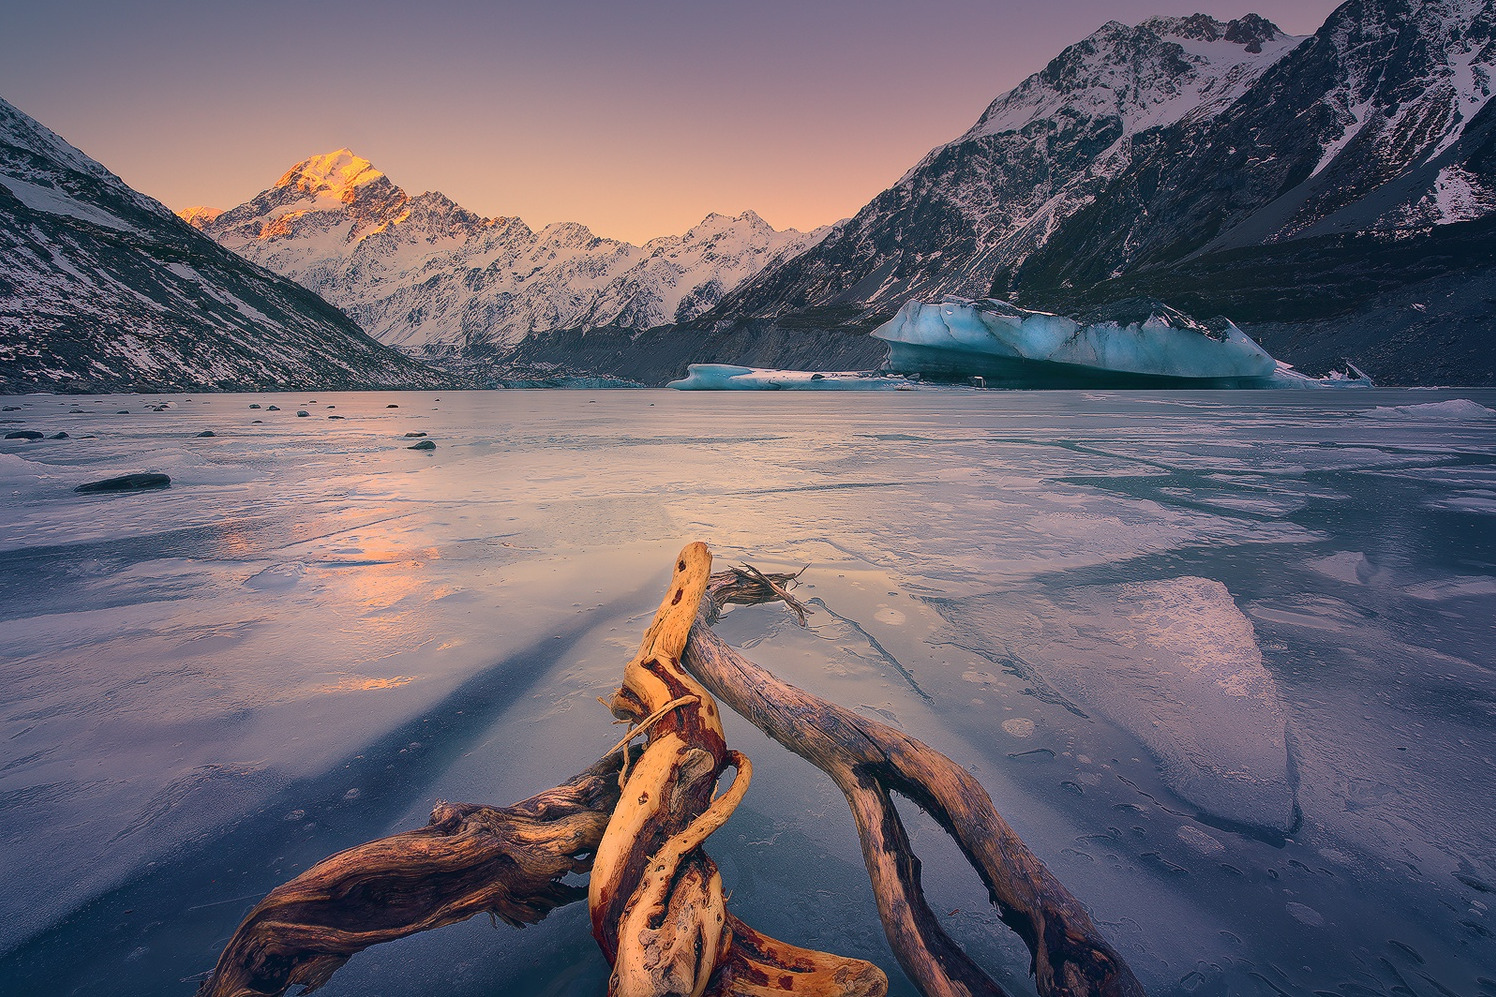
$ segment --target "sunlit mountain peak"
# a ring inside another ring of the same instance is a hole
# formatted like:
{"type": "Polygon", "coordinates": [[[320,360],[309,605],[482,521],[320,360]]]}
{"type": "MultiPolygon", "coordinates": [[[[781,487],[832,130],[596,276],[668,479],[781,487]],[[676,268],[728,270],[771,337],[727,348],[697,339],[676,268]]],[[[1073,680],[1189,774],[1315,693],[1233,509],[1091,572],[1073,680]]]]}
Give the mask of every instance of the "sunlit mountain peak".
{"type": "Polygon", "coordinates": [[[200,229],[207,223],[212,221],[222,213],[222,209],[199,205],[186,208],[176,213],[181,219],[196,228],[200,229]]]}
{"type": "Polygon", "coordinates": [[[293,187],[308,192],[328,191],[342,193],[384,178],[384,174],[373,167],[368,160],[356,155],[349,149],[343,148],[335,151],[312,157],[294,166],[277,181],[276,187],[293,187]]]}

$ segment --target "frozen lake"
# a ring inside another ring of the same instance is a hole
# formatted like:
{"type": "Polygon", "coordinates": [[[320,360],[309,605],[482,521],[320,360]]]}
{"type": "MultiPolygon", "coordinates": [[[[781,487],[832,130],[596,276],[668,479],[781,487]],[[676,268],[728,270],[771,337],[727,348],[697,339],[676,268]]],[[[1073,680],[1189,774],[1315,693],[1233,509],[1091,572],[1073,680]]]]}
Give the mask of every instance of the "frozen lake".
{"type": "MultiPolygon", "coordinates": [[[[10,397],[0,427],[70,438],[0,442],[0,994],[189,994],[243,914],[270,888],[336,849],[422,824],[437,798],[507,805],[585,768],[619,736],[596,697],[612,692],[685,542],[707,541],[719,563],[806,570],[799,594],[818,608],[806,632],[773,606],[732,611],[718,632],[786,680],[897,725],[971,768],[1015,829],[1083,902],[1152,994],[1496,995],[1496,444],[1496,390],[1153,393],[923,391],[869,394],[610,392],[10,397]],[[171,474],[169,491],[107,496],[73,494],[75,484],[136,470],[171,474]],[[420,431],[437,449],[408,450],[420,431]]],[[[776,937],[879,962],[897,995],[912,993],[885,944],[844,801],[821,774],[729,715],[728,742],[753,758],[755,781],[741,808],[708,844],[743,919],[776,937]]],[[[478,919],[356,955],[323,994],[600,995],[607,973],[576,904],[521,932],[478,919]]],[[[1031,995],[1026,952],[998,921],[977,880],[931,821],[904,805],[933,908],[1001,983],[1031,995]]]]}

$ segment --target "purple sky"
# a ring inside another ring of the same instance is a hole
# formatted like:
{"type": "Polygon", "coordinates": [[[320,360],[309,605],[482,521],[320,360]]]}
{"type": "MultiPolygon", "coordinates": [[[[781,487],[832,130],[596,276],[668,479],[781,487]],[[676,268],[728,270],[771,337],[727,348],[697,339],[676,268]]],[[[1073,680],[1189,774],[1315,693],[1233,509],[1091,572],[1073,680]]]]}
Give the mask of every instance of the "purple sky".
{"type": "Polygon", "coordinates": [[[890,3],[873,0],[688,0],[392,3],[379,0],[240,0],[25,0],[0,7],[0,94],[140,189],[176,209],[196,204],[227,208],[252,197],[300,159],[347,145],[413,194],[436,189],[484,215],[518,215],[534,227],[560,220],[581,221],[603,235],[636,241],[682,231],[712,211],[735,214],[752,207],[776,227],[810,228],[851,214],[934,147],[967,129],[990,101],[1110,18],[1135,23],[1153,14],[1210,13],[1224,20],[1254,10],[1295,34],[1312,33],[1337,4],[1328,0],[1080,0],[890,3]]]}

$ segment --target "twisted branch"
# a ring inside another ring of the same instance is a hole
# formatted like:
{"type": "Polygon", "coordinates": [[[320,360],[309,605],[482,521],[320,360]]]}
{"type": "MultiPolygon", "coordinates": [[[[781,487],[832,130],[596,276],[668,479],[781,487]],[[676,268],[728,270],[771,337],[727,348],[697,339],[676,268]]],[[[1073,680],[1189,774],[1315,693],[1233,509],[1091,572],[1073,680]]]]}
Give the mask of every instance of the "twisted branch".
{"type": "Polygon", "coordinates": [[[735,570],[713,576],[681,662],[710,692],[784,746],[826,772],[846,796],[856,822],[866,864],[890,945],[905,971],[927,997],[997,996],[1004,993],[944,932],[922,895],[920,865],[889,795],[893,790],[916,802],[951,835],[984,882],[1001,917],[1028,944],[1040,997],[1141,997],[1143,990],[1119,955],[1103,939],[1082,907],[998,814],[985,790],[964,768],[905,733],[829,703],[784,682],[730,648],[709,628],[725,606],[779,600],[793,577],[735,570]]]}

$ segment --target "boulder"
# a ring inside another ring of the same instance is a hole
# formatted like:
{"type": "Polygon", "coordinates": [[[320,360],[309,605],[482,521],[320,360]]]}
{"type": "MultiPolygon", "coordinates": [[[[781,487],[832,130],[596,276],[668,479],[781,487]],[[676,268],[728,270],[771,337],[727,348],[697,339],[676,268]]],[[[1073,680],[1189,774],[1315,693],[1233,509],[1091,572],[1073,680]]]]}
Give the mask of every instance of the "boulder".
{"type": "Polygon", "coordinates": [[[133,473],[112,478],[86,483],[75,487],[74,491],[78,493],[110,493],[162,489],[170,486],[171,480],[168,475],[160,473],[133,473]]]}

